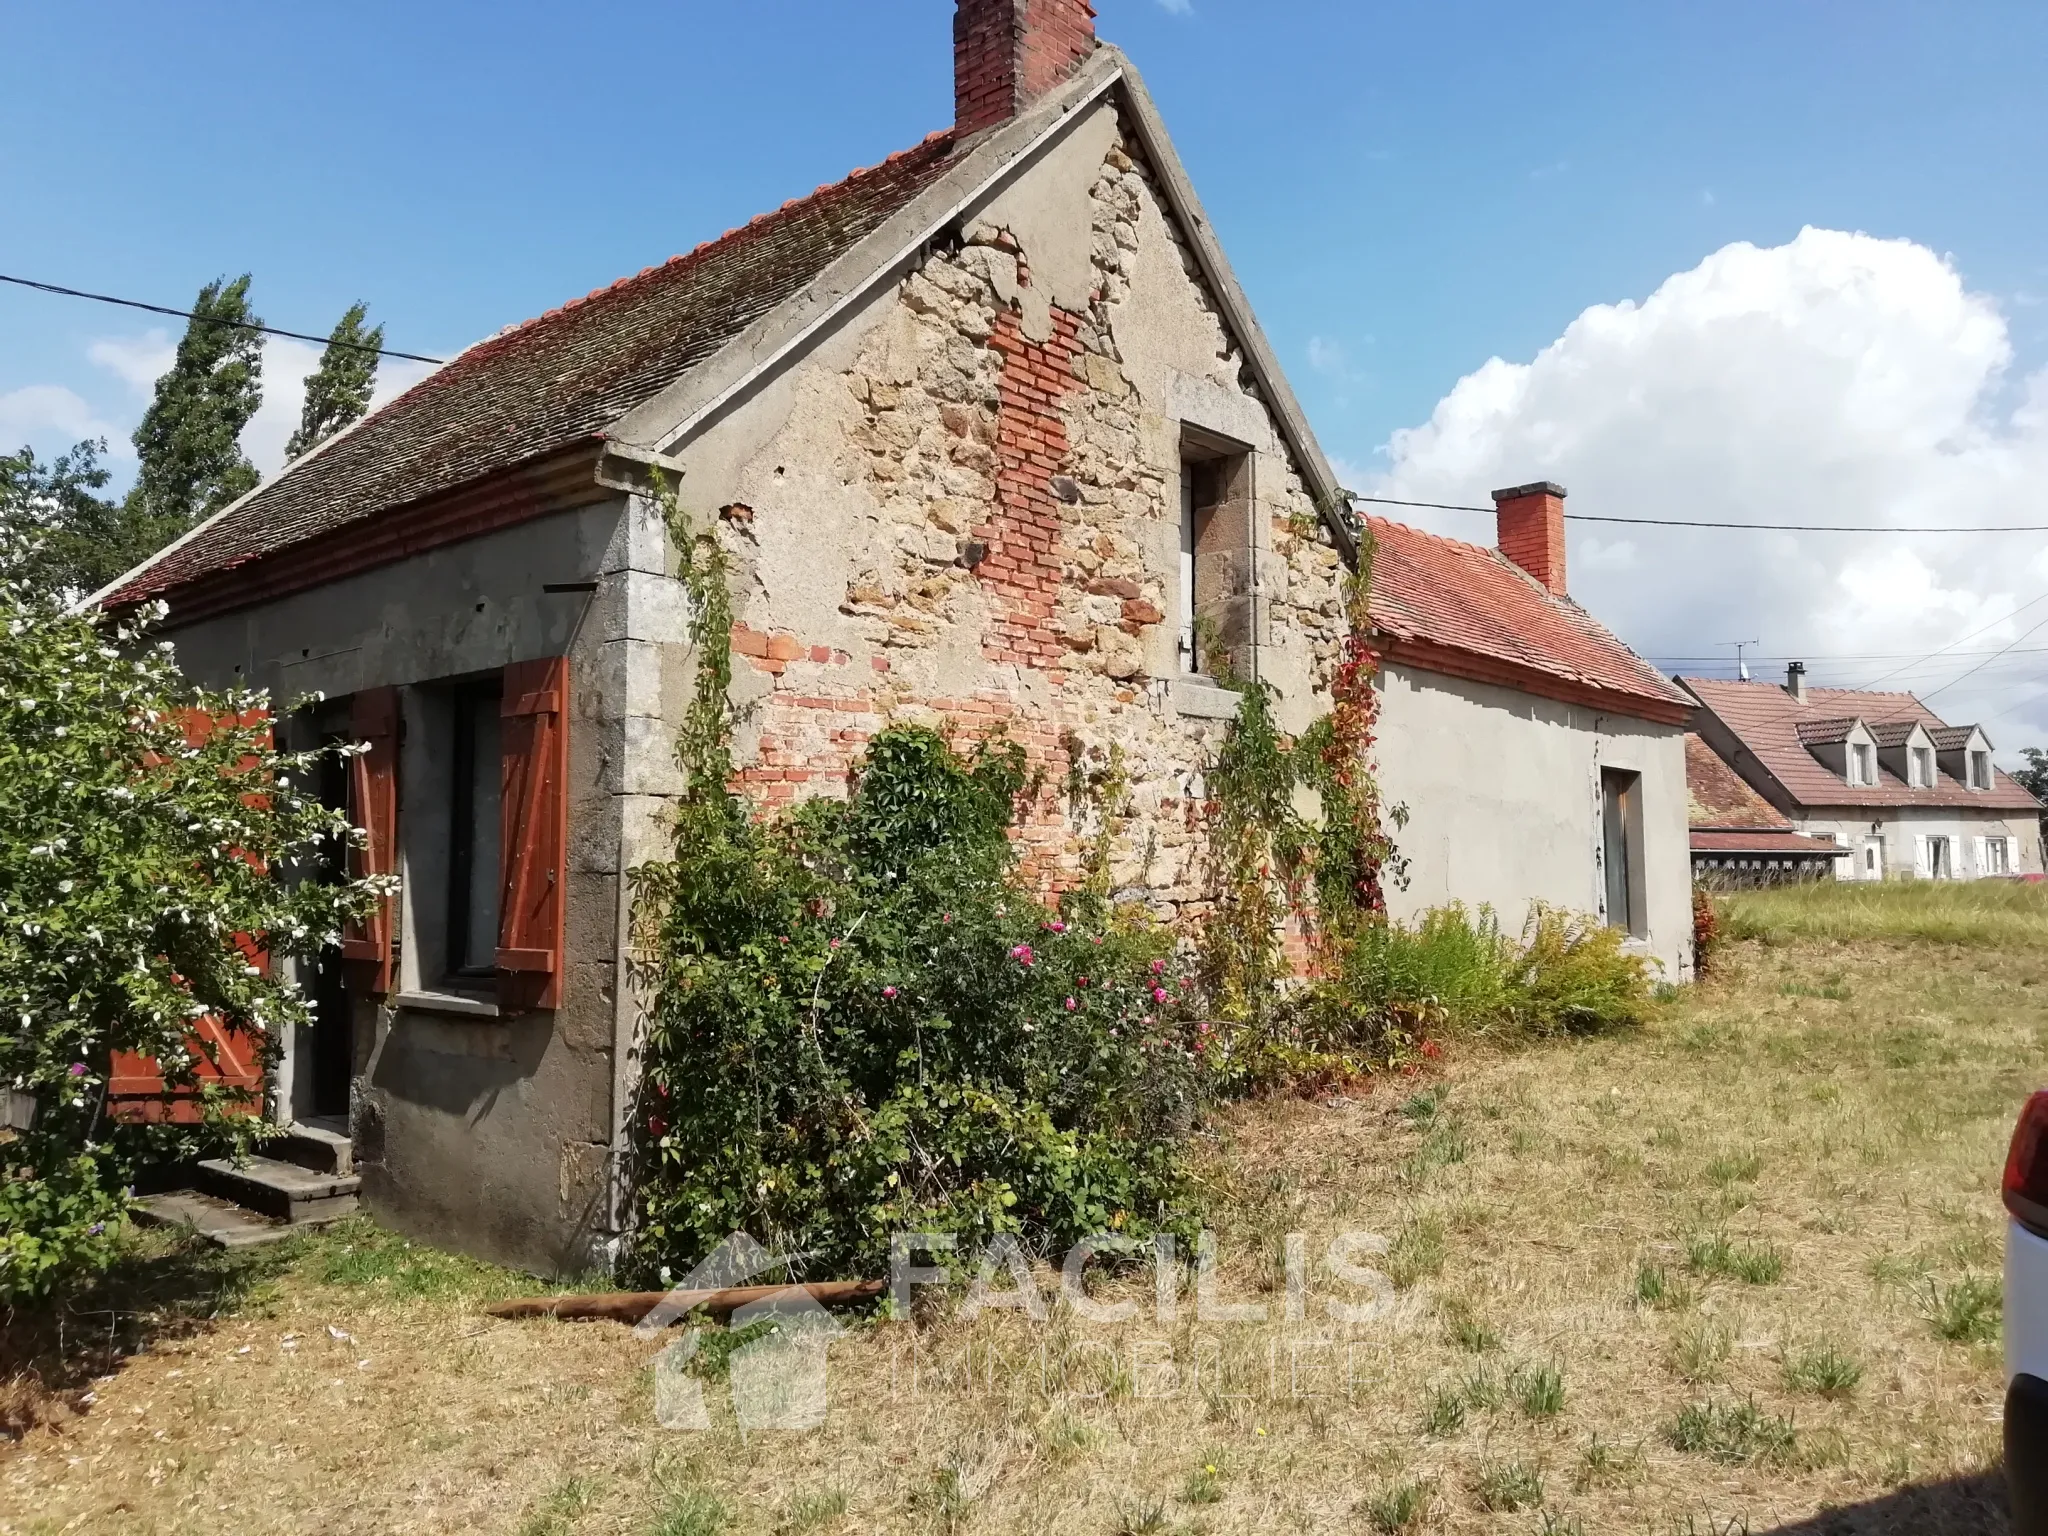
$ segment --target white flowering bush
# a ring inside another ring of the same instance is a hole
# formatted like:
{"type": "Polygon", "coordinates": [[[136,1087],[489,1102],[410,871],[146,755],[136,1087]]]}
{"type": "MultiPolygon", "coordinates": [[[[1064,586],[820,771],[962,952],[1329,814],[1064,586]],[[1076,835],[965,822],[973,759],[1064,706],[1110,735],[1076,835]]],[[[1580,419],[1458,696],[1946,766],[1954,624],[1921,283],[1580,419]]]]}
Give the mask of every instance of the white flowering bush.
{"type": "MultiPolygon", "coordinates": [[[[318,754],[275,751],[267,697],[255,692],[212,693],[195,687],[178,671],[168,644],[148,639],[155,612],[121,622],[71,614],[18,579],[0,579],[0,1095],[7,1109],[0,1144],[0,1302],[38,1296],[108,1259],[134,1170],[141,1161],[248,1142],[262,1133],[249,1093],[201,1079],[217,1049],[194,1031],[210,1015],[246,1057],[268,1065],[285,1033],[307,1017],[307,1003],[273,963],[336,943],[342,923],[375,900],[372,883],[306,879],[349,833],[344,817],[317,801],[318,754]],[[165,1095],[200,1107],[198,1123],[172,1124],[140,1105],[107,1102],[114,1053],[149,1056],[161,1064],[165,1095]],[[273,964],[254,963],[259,944],[273,964]]],[[[25,550],[0,536],[0,571],[26,570],[25,550]]]]}

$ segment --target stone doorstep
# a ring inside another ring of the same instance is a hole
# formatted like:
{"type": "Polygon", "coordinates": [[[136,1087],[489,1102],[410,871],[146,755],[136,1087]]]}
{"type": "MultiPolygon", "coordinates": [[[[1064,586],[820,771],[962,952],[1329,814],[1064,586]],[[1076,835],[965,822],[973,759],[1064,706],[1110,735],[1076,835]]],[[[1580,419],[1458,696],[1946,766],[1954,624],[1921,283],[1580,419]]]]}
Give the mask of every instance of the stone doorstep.
{"type": "Polygon", "coordinates": [[[260,1214],[296,1225],[323,1223],[351,1213],[357,1208],[360,1176],[317,1171],[271,1157],[253,1156],[240,1163],[225,1159],[202,1160],[194,1169],[194,1181],[201,1192],[234,1202],[260,1214]]]}
{"type": "Polygon", "coordinates": [[[184,1227],[220,1247],[232,1249],[257,1246],[282,1241],[304,1228],[287,1223],[269,1220],[229,1201],[189,1190],[146,1196],[135,1202],[135,1216],[146,1224],[184,1227]]]}
{"type": "Polygon", "coordinates": [[[353,1174],[352,1158],[353,1146],[349,1136],[315,1123],[299,1121],[284,1128],[284,1134],[264,1144],[266,1155],[320,1174],[348,1176],[353,1174]]]}

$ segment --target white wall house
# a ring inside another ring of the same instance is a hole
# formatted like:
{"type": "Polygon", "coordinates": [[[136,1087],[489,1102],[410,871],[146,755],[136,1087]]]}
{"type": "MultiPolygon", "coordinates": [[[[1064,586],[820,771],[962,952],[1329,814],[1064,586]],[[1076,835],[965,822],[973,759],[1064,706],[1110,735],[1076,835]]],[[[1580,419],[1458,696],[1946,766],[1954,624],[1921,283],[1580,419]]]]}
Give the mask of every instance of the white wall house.
{"type": "Polygon", "coordinates": [[[1963,881],[2043,872],[2039,801],[1994,764],[1994,745],[1977,725],[1948,725],[1909,693],[1809,688],[1802,664],[1793,663],[1784,685],[1691,678],[1678,680],[1702,705],[1697,730],[1713,750],[1803,833],[1832,839],[1850,855],[1836,862],[1838,879],[1875,880],[1899,876],[1963,881]]]}

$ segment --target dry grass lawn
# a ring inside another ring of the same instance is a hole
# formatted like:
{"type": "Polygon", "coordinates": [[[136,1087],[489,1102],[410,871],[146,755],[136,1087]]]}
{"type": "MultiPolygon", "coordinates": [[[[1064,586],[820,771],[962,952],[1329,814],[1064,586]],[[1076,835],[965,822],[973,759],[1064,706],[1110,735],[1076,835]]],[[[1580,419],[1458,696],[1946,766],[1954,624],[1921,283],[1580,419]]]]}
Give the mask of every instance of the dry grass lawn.
{"type": "MultiPolygon", "coordinates": [[[[739,1432],[718,1387],[711,1433],[666,1432],[654,1422],[652,1347],[613,1324],[493,1323],[475,1305],[526,1282],[356,1226],[274,1256],[198,1270],[161,1240],[139,1272],[186,1290],[183,1308],[72,1320],[140,1341],[0,1456],[0,1531],[510,1532],[551,1536],[873,1531],[1763,1533],[1838,1507],[1863,1511],[1841,1529],[1996,1531],[2000,1390],[1996,1280],[2002,1228],[1994,1178],[2017,1103],[2048,1077],[2048,946],[1993,937],[1989,943],[1799,939],[1734,946],[1723,974],[1638,1034],[1504,1054],[1464,1048],[1437,1079],[1390,1083],[1365,1100],[1240,1106],[1209,1144],[1226,1299],[1268,1303],[1267,1324],[1171,1323],[1090,1324],[1061,1313],[1040,1329],[1011,1311],[912,1326],[864,1323],[831,1347],[831,1416],[821,1432],[739,1432]],[[1398,1291],[1385,1318],[1338,1326],[1322,1316],[1321,1253],[1342,1229],[1384,1234],[1398,1291]],[[1279,1258],[1287,1231],[1308,1233],[1313,1299],[1301,1324],[1280,1317],[1279,1258]]],[[[1142,1272],[1102,1290],[1150,1300],[1142,1272]]]]}

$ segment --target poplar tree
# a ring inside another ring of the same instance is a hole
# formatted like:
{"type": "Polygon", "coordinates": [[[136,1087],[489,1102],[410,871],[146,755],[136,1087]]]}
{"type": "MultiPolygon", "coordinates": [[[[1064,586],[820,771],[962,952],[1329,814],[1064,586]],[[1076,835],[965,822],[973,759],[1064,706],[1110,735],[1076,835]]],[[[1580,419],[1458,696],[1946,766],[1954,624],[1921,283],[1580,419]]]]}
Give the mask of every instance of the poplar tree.
{"type": "Polygon", "coordinates": [[[127,506],[134,542],[147,554],[254,487],[261,478],[242,450],[239,436],[261,403],[262,340],[248,302],[249,274],[231,281],[217,280],[201,289],[172,367],[156,382],[154,399],[134,437],[141,467],[127,506]]]}
{"type": "Polygon", "coordinates": [[[371,399],[384,332],[381,325],[365,329],[366,306],[358,302],[350,307],[334,328],[317,370],[308,379],[300,426],[286,446],[286,458],[294,459],[366,414],[371,399]]]}

